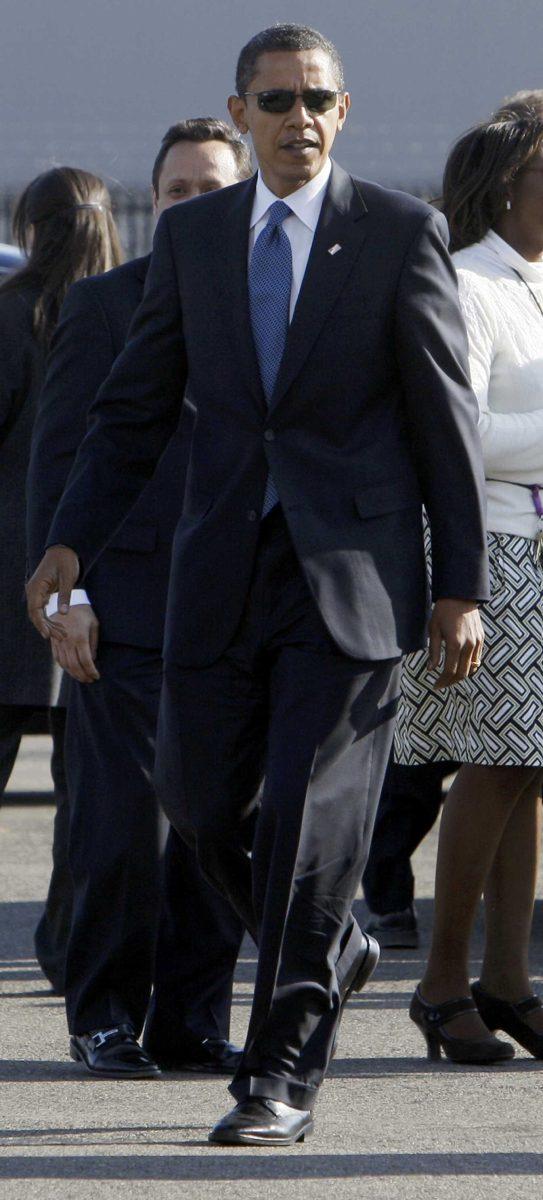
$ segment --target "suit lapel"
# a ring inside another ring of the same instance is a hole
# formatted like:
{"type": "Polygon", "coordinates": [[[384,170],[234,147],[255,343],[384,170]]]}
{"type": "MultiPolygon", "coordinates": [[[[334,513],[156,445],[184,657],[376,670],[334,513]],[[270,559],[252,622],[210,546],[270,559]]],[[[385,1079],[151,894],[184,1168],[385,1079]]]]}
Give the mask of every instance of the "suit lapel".
{"type": "Polygon", "coordinates": [[[232,205],[226,217],[226,235],[224,226],[213,245],[213,260],[214,272],[220,288],[225,318],[231,326],[238,359],[249,388],[261,408],[266,412],[266,404],[255,347],[252,335],[249,306],[247,274],[249,227],[256,184],[256,176],[246,183],[237,186],[231,193],[232,205]]]}
{"type": "Polygon", "coordinates": [[[270,407],[274,408],[282,399],[307,358],[352,269],[366,235],[364,217],[367,211],[365,204],[351,177],[333,162],[330,179],[290,328],[270,407]],[[337,245],[339,250],[332,254],[328,252],[337,245]]]}

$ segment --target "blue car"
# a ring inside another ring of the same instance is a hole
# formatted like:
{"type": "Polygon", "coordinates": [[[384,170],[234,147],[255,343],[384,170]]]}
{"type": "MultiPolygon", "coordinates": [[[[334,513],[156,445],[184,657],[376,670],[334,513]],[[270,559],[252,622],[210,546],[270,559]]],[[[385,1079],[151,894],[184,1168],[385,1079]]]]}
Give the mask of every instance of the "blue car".
{"type": "Polygon", "coordinates": [[[0,276],[7,274],[16,269],[23,263],[24,259],[20,251],[14,246],[6,244],[0,243],[0,276]]]}

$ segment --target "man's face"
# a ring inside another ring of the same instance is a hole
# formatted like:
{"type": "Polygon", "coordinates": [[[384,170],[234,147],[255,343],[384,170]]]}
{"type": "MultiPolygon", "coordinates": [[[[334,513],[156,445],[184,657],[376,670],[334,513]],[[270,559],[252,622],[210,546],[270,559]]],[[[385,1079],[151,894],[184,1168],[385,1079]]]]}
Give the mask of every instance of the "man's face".
{"type": "Polygon", "coordinates": [[[239,182],[238,170],[233,151],[227,143],[216,141],[198,143],[183,141],[175,144],[170,148],[163,162],[158,182],[158,195],[153,191],[153,208],[156,218],[167,208],[177,203],[220,188],[239,182]]]}
{"type": "MultiPolygon", "coordinates": [[[[285,196],[302,186],[316,175],[325,163],[337,133],[343,126],[350,103],[349,93],[339,94],[330,111],[319,114],[306,109],[301,96],[297,96],[293,107],[287,113],[271,113],[260,110],[256,96],[231,96],[228,105],[233,121],[242,133],[250,132],[264,181],[277,196],[285,196]]],[[[329,56],[319,49],[300,51],[277,51],[263,53],[258,59],[256,72],[249,86],[249,92],[260,92],[275,89],[289,89],[297,93],[314,88],[337,90],[337,82],[329,56]]]]}

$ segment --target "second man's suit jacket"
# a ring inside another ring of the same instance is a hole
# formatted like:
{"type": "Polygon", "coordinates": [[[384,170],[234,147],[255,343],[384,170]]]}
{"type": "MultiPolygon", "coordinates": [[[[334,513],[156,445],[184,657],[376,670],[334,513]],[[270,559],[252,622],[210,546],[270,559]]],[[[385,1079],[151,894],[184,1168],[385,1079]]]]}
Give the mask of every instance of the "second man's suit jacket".
{"type": "MultiPolygon", "coordinates": [[[[129,262],[100,276],[85,279],[75,284],[66,297],[52,344],[44,386],[39,399],[27,485],[27,535],[30,563],[33,570],[44,554],[49,528],[79,447],[86,433],[88,413],[99,389],[124,346],[131,321],[142,298],[150,256],[129,262]]],[[[163,641],[167,591],[173,535],[181,512],[192,424],[192,411],[185,405],[181,433],[170,443],[154,477],[120,527],[115,532],[106,549],[86,577],[85,586],[100,622],[102,639],[138,646],[160,649],[163,641]]],[[[93,503],[99,512],[102,499],[99,495],[93,503]]]]}
{"type": "Polygon", "coordinates": [[[266,478],[271,470],[299,561],[332,638],[346,655],[369,660],[389,658],[424,644],[427,613],[421,511],[425,503],[433,532],[433,596],[484,599],[488,596],[484,481],[475,400],[468,381],[466,336],[458,304],[455,274],[446,247],[446,223],[439,214],[414,197],[355,180],[334,163],[270,407],[266,405],[250,325],[247,284],[248,237],[255,179],[169,209],[159,221],[143,301],[130,332],[129,341],[95,402],[89,427],[47,541],[73,546],[87,572],[149,477],[178,423],[187,383],[196,413],[183,514],[174,541],[166,633],[166,658],[192,667],[212,662],[228,645],[241,618],[254,564],[266,478]]]}

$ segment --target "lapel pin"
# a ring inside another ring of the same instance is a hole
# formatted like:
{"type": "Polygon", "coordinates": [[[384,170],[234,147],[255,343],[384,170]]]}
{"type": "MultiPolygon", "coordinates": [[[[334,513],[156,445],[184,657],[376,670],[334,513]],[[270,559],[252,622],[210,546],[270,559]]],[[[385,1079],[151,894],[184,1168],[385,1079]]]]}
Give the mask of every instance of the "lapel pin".
{"type": "Polygon", "coordinates": [[[337,243],[336,243],[328,249],[328,253],[333,256],[334,255],[341,250],[341,245],[337,243]]]}

